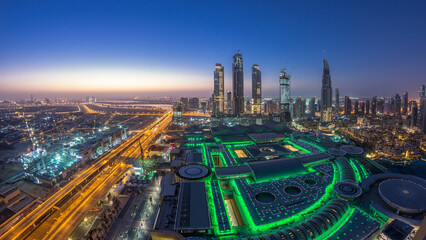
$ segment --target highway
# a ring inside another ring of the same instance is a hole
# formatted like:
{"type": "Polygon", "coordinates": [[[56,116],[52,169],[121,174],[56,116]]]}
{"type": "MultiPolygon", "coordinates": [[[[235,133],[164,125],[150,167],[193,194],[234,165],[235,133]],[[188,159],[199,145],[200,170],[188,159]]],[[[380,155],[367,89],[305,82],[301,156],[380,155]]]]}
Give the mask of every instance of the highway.
{"type": "MultiPolygon", "coordinates": [[[[73,197],[77,194],[82,192],[86,193],[91,192],[87,190],[94,186],[95,186],[96,191],[90,194],[99,194],[103,188],[96,188],[96,178],[100,172],[113,164],[116,158],[122,156],[128,148],[140,140],[143,149],[147,149],[152,140],[168,126],[172,120],[172,110],[170,110],[147,127],[142,131],[138,133],[104,156],[103,156],[94,164],[66,185],[18,222],[0,237],[0,239],[24,239],[28,236],[30,236],[45,222],[54,219],[63,206],[66,206],[67,202],[74,199],[73,197]]],[[[109,168],[119,171],[120,164],[109,168]]],[[[111,171],[110,176],[114,174],[116,171],[111,171]]],[[[67,229],[61,228],[65,231],[67,229]]]]}

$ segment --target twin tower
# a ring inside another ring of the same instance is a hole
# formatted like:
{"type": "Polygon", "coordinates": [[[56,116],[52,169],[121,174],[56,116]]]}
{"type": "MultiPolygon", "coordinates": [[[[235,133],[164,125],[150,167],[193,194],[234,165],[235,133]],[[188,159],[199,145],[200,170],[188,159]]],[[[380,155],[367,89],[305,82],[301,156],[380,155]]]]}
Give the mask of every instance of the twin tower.
{"type": "MultiPolygon", "coordinates": [[[[227,95],[227,111],[237,118],[247,112],[256,115],[261,115],[261,101],[262,97],[261,90],[261,72],[258,65],[254,64],[252,67],[252,92],[251,107],[250,111],[245,111],[244,102],[244,87],[243,64],[242,54],[238,53],[233,56],[232,81],[232,99],[229,91],[227,95]]],[[[219,117],[225,114],[224,95],[224,67],[220,64],[216,64],[214,75],[213,107],[212,115],[215,117],[219,117]]],[[[291,122],[290,103],[290,77],[283,69],[280,74],[280,109],[281,121],[286,122],[291,122]]]]}

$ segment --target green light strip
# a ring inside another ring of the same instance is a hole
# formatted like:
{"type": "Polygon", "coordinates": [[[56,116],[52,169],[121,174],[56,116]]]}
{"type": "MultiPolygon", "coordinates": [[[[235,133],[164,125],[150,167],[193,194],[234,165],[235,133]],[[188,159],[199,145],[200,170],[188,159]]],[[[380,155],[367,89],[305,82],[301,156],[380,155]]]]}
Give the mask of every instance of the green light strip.
{"type": "Polygon", "coordinates": [[[360,173],[358,169],[355,165],[352,160],[348,160],[356,176],[357,182],[360,183],[362,182],[362,179],[360,173]]]}
{"type": "Polygon", "coordinates": [[[325,240],[328,239],[338,231],[350,218],[353,214],[356,209],[354,208],[349,209],[351,210],[346,211],[344,217],[340,218],[340,220],[330,228],[325,232],[318,237],[317,239],[321,240],[325,240]]]}

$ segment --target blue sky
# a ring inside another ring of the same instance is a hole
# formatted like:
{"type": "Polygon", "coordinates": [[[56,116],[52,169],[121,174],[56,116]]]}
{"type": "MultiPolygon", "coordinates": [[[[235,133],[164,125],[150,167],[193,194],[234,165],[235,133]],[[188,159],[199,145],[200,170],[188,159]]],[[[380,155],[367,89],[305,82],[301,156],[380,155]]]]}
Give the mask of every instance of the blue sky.
{"type": "Polygon", "coordinates": [[[263,96],[278,96],[278,78],[280,69],[285,67],[292,76],[292,96],[320,96],[323,51],[325,50],[331,68],[332,86],[340,88],[341,96],[389,96],[407,91],[411,97],[417,96],[418,86],[426,83],[426,1],[122,1],[56,1],[34,1],[6,0],[0,2],[0,87],[0,98],[22,97],[33,93],[37,96],[74,96],[95,95],[100,97],[131,96],[210,96],[213,88],[213,71],[216,63],[222,63],[225,68],[226,89],[231,90],[232,55],[239,49],[243,55],[246,93],[250,96],[251,64],[259,64],[262,74],[263,96]]]}

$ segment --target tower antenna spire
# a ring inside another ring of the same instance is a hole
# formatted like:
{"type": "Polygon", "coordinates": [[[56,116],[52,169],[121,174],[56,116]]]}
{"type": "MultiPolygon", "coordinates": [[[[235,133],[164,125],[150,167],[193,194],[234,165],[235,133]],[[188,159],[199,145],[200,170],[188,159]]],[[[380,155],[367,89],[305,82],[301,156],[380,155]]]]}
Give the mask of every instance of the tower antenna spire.
{"type": "Polygon", "coordinates": [[[323,50],[324,59],[326,59],[326,50],[323,50]]]}

